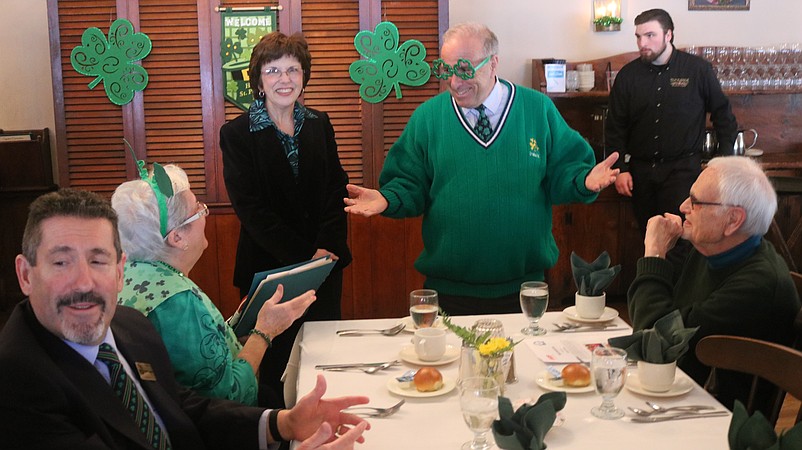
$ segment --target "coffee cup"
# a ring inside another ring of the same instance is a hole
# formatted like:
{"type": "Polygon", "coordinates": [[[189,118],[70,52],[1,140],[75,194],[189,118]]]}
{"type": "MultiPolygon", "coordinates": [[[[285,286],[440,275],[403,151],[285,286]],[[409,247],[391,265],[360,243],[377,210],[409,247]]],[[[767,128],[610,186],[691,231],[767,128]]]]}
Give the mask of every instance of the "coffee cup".
{"type": "Polygon", "coordinates": [[[670,390],[675,380],[676,368],[676,361],[664,364],[649,363],[644,361],[637,361],[638,374],[637,373],[641,386],[644,390],[655,392],[666,392],[670,390]]]}
{"type": "Polygon", "coordinates": [[[586,319],[597,319],[601,317],[605,309],[606,297],[606,292],[598,296],[585,296],[577,293],[575,297],[575,307],[577,315],[581,318],[586,319]]]}
{"type": "Polygon", "coordinates": [[[437,361],[445,354],[446,346],[446,333],[444,329],[440,328],[422,328],[415,331],[412,341],[414,345],[416,354],[421,361],[437,361]]]}

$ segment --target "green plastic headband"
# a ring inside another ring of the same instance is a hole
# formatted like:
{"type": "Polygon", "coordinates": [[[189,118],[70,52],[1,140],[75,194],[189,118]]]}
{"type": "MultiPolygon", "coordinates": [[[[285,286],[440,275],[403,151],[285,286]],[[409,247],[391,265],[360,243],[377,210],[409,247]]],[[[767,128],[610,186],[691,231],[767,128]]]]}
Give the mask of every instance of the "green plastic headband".
{"type": "Polygon", "coordinates": [[[127,140],[123,139],[130,150],[138,169],[140,179],[147,182],[152,189],[157,200],[159,209],[160,227],[160,231],[163,238],[168,234],[168,219],[167,198],[173,197],[174,193],[171,180],[162,166],[158,163],[153,163],[153,175],[148,177],[148,172],[145,168],[145,161],[137,159],[134,150],[127,140]]]}

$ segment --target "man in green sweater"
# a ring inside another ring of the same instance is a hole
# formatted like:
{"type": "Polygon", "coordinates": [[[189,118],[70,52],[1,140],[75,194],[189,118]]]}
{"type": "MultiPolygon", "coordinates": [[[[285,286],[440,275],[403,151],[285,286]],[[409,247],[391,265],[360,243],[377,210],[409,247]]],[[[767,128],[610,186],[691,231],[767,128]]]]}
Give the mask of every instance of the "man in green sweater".
{"type": "MultiPolygon", "coordinates": [[[[761,237],[767,232],[777,208],[777,196],[770,182],[758,164],[749,158],[733,156],[712,159],[691,188],[689,197],[679,207],[686,221],[673,214],[652,217],[648,222],[645,239],[645,256],[638,261],[636,277],[628,292],[628,306],[634,330],[652,327],[655,321],[678,308],[687,327],[700,327],[690,343],[691,350],[678,361],[678,366],[700,384],[705,384],[710,369],[699,362],[693,350],[702,337],[715,334],[744,336],[789,345],[793,339],[793,322],[800,309],[800,301],[786,264],[770,243],[761,237]],[[679,274],[674,274],[673,266],[664,258],[680,237],[694,246],[679,274]]],[[[731,409],[736,398],[746,403],[751,381],[745,375],[717,370],[718,400],[731,409]]],[[[766,402],[768,396],[764,393],[760,396],[766,402]]],[[[767,405],[763,404],[764,415],[768,410],[767,405]]]]}
{"type": "Polygon", "coordinates": [[[445,81],[448,90],[423,103],[413,114],[401,136],[388,153],[379,181],[381,187],[379,191],[348,185],[350,198],[345,200],[347,212],[368,216],[379,214],[395,218],[423,215],[422,232],[424,249],[414,265],[426,278],[425,286],[438,291],[441,307],[451,315],[520,312],[518,293],[521,282],[544,279],[544,270],[557,263],[558,250],[552,234],[552,205],[573,202],[593,202],[600,190],[614,182],[618,171],[613,169],[617,154],[595,166],[594,153],[582,136],[567,125],[551,101],[543,94],[497,78],[498,42],[494,33],[485,26],[477,24],[459,24],[444,33],[440,59],[434,62],[435,77],[445,81]]]}

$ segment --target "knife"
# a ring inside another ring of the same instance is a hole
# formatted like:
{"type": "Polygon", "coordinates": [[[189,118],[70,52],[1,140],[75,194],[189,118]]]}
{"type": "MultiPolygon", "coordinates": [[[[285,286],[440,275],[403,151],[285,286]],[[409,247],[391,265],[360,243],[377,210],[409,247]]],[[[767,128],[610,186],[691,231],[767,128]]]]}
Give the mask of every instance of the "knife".
{"type": "Polygon", "coordinates": [[[720,411],[690,413],[688,412],[679,414],[650,417],[632,417],[630,421],[640,423],[650,423],[677,420],[711,417],[716,417],[730,415],[729,411],[725,411],[720,411]]]}
{"type": "Polygon", "coordinates": [[[562,333],[566,333],[566,334],[582,332],[601,332],[614,331],[627,330],[627,327],[616,327],[612,328],[608,327],[603,328],[601,327],[582,327],[568,330],[560,330],[556,329],[551,331],[562,333]]]}
{"type": "Polygon", "coordinates": [[[315,369],[321,370],[332,369],[357,368],[364,367],[370,367],[379,366],[386,363],[384,362],[377,362],[375,363],[354,363],[332,364],[316,365],[315,369]]]}

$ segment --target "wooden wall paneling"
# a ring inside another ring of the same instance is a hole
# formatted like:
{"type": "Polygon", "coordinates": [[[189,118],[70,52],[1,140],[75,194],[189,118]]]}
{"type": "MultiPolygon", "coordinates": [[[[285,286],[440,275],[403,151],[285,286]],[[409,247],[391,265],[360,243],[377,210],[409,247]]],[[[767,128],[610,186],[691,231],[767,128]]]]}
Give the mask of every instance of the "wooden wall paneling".
{"type": "Polygon", "coordinates": [[[158,0],[139,0],[140,22],[140,31],[146,33],[153,42],[153,48],[149,56],[141,62],[149,75],[149,84],[143,92],[145,117],[144,130],[147,139],[147,162],[175,163],[187,172],[193,192],[202,199],[207,199],[206,181],[207,177],[204,138],[204,120],[200,61],[198,8],[196,0],[172,0],[168,3],[158,0]]]}
{"type": "Polygon", "coordinates": [[[59,84],[57,92],[63,92],[63,108],[57,108],[58,122],[64,121],[63,139],[59,139],[60,159],[64,166],[59,168],[60,184],[109,194],[117,185],[126,180],[125,165],[125,154],[122,141],[123,134],[122,111],[120,107],[111,103],[107,97],[102,82],[90,91],[87,86],[93,79],[78,73],[71,67],[70,56],[72,49],[80,44],[83,31],[90,26],[97,26],[107,34],[111,21],[116,15],[116,3],[110,0],[93,2],[71,1],[58,1],[53,6],[58,14],[58,42],[60,46],[60,78],[53,81],[59,84]]]}
{"type": "MultiPolygon", "coordinates": [[[[219,277],[218,270],[218,252],[221,246],[212,244],[215,243],[226,242],[219,237],[217,223],[220,215],[211,214],[206,217],[205,234],[209,244],[194,267],[187,275],[192,280],[201,288],[218,308],[223,312],[223,298],[221,295],[220,284],[224,281],[219,277]]],[[[224,314],[224,318],[230,316],[230,314],[224,314]]]]}

